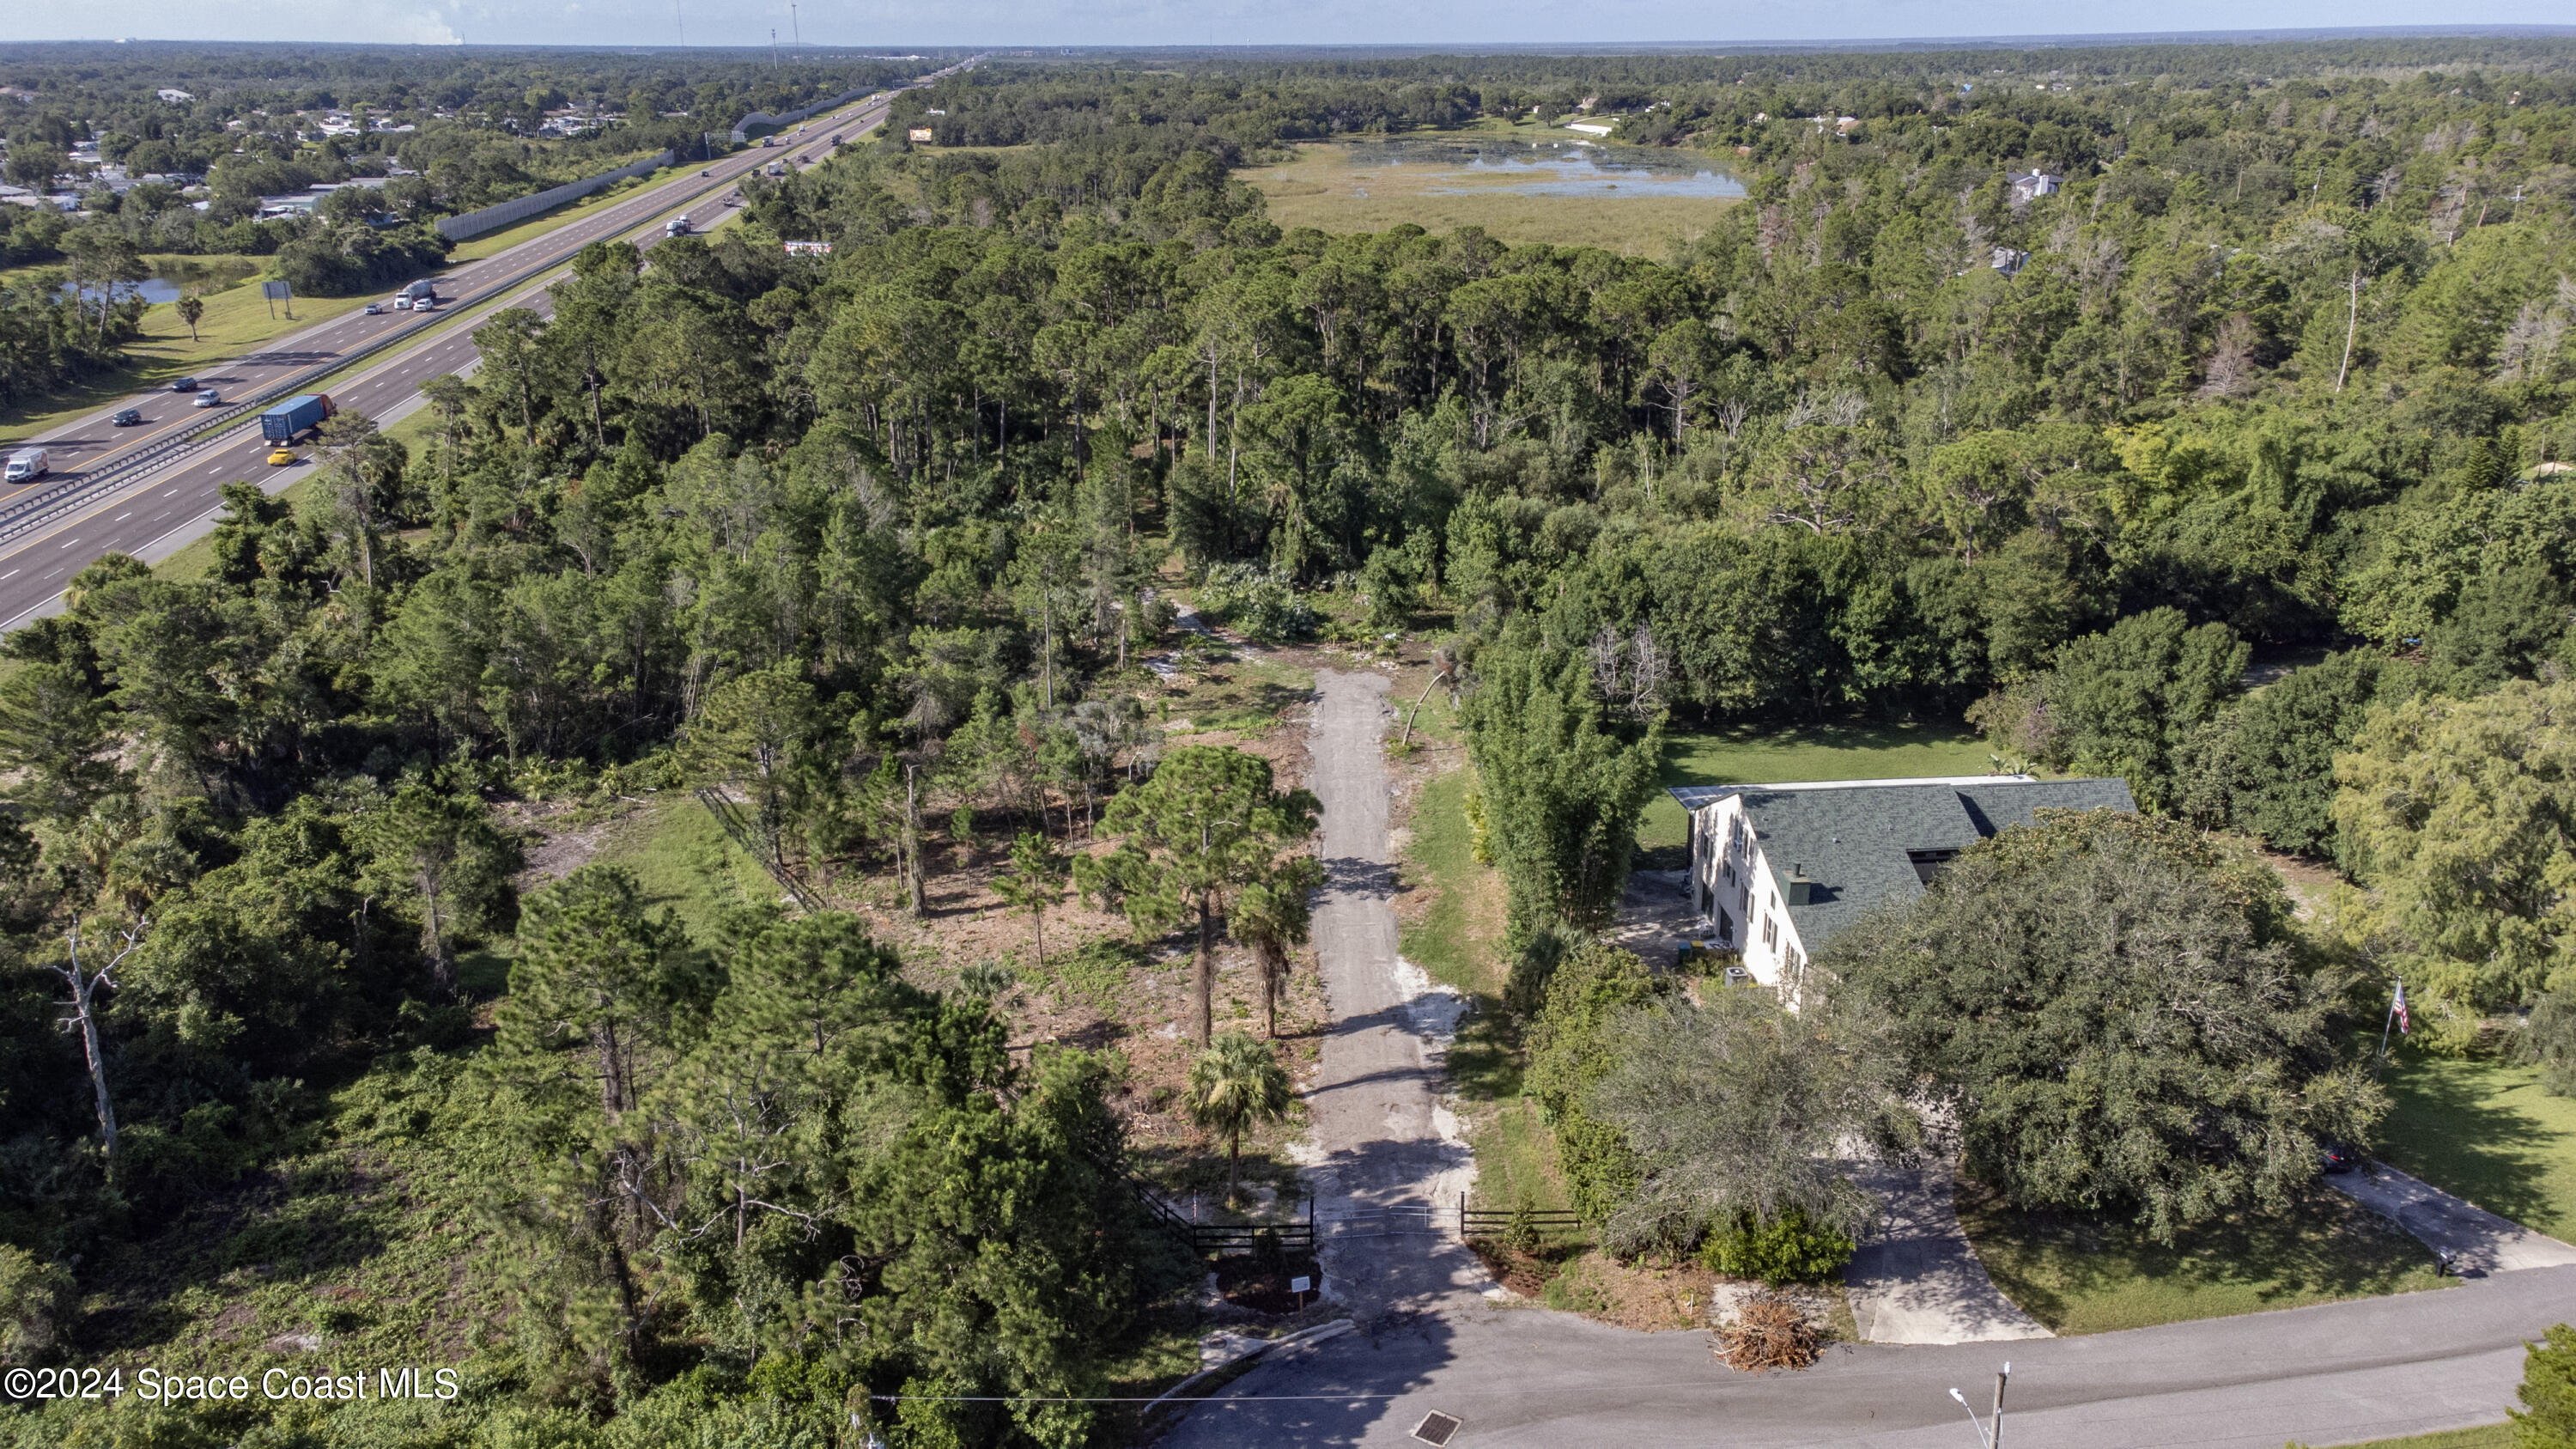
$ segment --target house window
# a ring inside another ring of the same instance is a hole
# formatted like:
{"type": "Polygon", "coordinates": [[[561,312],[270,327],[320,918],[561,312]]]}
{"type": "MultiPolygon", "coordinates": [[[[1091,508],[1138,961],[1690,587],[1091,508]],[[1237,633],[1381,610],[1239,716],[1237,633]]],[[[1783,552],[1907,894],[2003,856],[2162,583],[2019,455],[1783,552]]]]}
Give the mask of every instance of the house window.
{"type": "Polygon", "coordinates": [[[1776,918],[1766,913],[1763,922],[1762,933],[1763,943],[1766,948],[1776,945],[1776,918]]]}
{"type": "Polygon", "coordinates": [[[1715,914],[1717,934],[1720,941],[1731,946],[1734,942],[1735,924],[1730,915],[1721,907],[1715,914]]]}

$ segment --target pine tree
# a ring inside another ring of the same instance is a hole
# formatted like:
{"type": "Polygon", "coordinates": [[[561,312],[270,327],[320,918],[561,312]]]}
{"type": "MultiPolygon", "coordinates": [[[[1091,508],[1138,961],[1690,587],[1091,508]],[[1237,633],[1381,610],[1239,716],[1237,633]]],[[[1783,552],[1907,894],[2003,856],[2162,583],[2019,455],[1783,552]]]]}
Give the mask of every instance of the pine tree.
{"type": "Polygon", "coordinates": [[[1165,932],[1193,917],[1198,928],[1193,980],[1193,1040],[1210,1041],[1218,917],[1241,890],[1274,875],[1283,852],[1312,835],[1320,806],[1307,790],[1277,791],[1268,761],[1228,746],[1192,746],[1173,751],[1147,781],[1116,796],[1103,815],[1102,830],[1123,839],[1115,852],[1079,862],[1076,876],[1086,894],[1119,903],[1140,932],[1165,932]]]}

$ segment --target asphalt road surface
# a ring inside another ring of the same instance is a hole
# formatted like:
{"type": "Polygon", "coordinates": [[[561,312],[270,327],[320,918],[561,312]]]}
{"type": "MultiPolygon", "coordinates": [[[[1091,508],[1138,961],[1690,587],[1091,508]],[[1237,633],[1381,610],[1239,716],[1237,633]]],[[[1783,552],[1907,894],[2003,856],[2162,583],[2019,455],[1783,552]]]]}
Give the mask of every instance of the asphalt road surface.
{"type": "Polygon", "coordinates": [[[1464,1420],[1452,1448],[1658,1449],[1662,1446],[1853,1446],[1857,1449],[1968,1449],[1978,1438],[1947,1391],[1957,1385],[1983,1414],[1998,1367],[2012,1363],[2005,1439],[2026,1449],[2278,1449],[2288,1441],[2334,1445],[2500,1421],[2523,1371],[2523,1341],[2576,1314],[2576,1266],[2496,1274],[2443,1290],[2081,1337],[2015,1343],[1839,1347],[1805,1373],[1740,1374],[1713,1362],[1705,1333],[1639,1334],[1540,1309],[1491,1307],[1381,1316],[1358,1331],[1268,1362],[1218,1391],[1162,1441],[1166,1449],[1226,1449],[1242,1445],[1398,1445],[1433,1410],[1464,1420]]]}
{"type": "MultiPolygon", "coordinates": [[[[241,427],[8,545],[0,555],[0,629],[48,612],[72,574],[107,552],[136,553],[217,508],[222,483],[251,478],[274,490],[307,466],[273,469],[265,461],[270,449],[254,423],[241,427]]],[[[748,149],[523,244],[437,278],[441,298],[470,298],[446,307],[463,313],[499,299],[472,294],[548,258],[566,261],[591,242],[639,232],[634,241],[647,249],[662,239],[661,215],[687,201],[701,227],[731,213],[722,201],[741,177],[777,161],[807,168],[829,155],[834,134],[850,140],[883,118],[885,102],[873,100],[808,122],[806,133],[781,135],[779,147],[748,149]],[[702,205],[691,198],[708,189],[702,205]]],[[[188,395],[160,392],[117,404],[42,441],[53,456],[54,477],[0,495],[1,502],[64,484],[66,474],[103,461],[195,418],[188,395]],[[106,420],[124,406],[142,407],[148,420],[143,427],[112,428],[106,420]]],[[[417,405],[418,388],[430,377],[465,370],[476,360],[470,317],[360,373],[325,385],[338,407],[389,422],[417,405]]],[[[354,313],[229,363],[209,364],[197,379],[233,398],[248,396],[264,383],[325,362],[416,316],[389,310],[380,317],[354,313]]],[[[520,304],[547,314],[551,299],[540,291],[520,304]]]]}

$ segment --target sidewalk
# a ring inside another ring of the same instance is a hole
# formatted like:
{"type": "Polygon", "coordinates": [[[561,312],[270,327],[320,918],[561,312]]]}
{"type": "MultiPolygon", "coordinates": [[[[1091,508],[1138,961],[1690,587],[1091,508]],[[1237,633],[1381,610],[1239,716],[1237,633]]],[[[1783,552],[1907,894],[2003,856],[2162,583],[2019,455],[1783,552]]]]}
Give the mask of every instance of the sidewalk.
{"type": "Polygon", "coordinates": [[[2447,1254],[2450,1271],[2462,1277],[2576,1264],[2576,1248],[2488,1212],[2395,1169],[2376,1164],[2351,1172],[2327,1175],[2325,1183],[2400,1225],[2438,1253],[2447,1254]]]}

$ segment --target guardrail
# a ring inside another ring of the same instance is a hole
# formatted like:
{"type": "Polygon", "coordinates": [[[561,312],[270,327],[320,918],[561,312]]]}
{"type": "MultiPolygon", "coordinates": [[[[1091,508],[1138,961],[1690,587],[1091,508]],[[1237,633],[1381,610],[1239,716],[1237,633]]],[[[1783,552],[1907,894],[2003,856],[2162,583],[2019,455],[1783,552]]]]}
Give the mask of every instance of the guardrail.
{"type": "MultiPolygon", "coordinates": [[[[450,319],[448,313],[434,312],[331,359],[259,388],[242,402],[215,410],[209,418],[106,464],[68,477],[60,485],[0,505],[0,546],[45,526],[56,513],[112,494],[131,483],[133,479],[195,449],[202,442],[224,432],[273,401],[306,390],[310,384],[344,370],[450,319]]],[[[568,255],[559,252],[454,301],[459,310],[483,304],[565,264],[568,255]]],[[[692,192],[682,203],[656,203],[654,211],[694,200],[740,182],[740,176],[717,180],[692,192]]]]}

